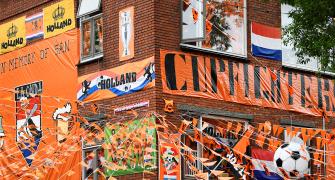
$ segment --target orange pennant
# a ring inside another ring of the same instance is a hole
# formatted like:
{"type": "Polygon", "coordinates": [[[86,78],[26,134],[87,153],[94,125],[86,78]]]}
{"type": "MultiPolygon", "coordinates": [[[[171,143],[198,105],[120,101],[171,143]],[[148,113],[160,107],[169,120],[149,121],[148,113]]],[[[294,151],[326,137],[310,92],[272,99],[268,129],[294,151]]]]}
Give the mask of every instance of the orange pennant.
{"type": "Polygon", "coordinates": [[[230,130],[232,126],[232,122],[228,122],[227,125],[227,131],[231,131],[230,130]]]}
{"type": "Polygon", "coordinates": [[[201,132],[197,129],[194,129],[194,139],[197,140],[197,141],[202,143],[203,141],[201,132]]]}
{"type": "Polygon", "coordinates": [[[280,125],[273,125],[273,135],[275,136],[278,130],[279,126],[280,125]]]}
{"type": "Polygon", "coordinates": [[[322,138],[326,138],[326,134],[327,134],[326,130],[320,130],[322,138]]]}
{"type": "Polygon", "coordinates": [[[262,135],[260,133],[257,137],[256,142],[256,144],[260,146],[262,149],[264,144],[265,139],[266,138],[262,135]]]}
{"type": "Polygon", "coordinates": [[[235,137],[238,138],[238,134],[242,128],[242,124],[240,123],[238,123],[235,131],[235,137]]]}
{"type": "Polygon", "coordinates": [[[292,128],[291,127],[287,127],[286,130],[286,135],[290,137],[291,139],[292,135],[291,137],[292,133],[292,128]]]}
{"type": "Polygon", "coordinates": [[[258,128],[258,132],[262,131],[264,127],[264,123],[259,123],[258,128]]]}
{"type": "Polygon", "coordinates": [[[284,130],[284,128],[283,127],[279,127],[277,133],[277,137],[279,137],[282,133],[284,130]]]}
{"type": "Polygon", "coordinates": [[[302,135],[303,140],[306,146],[307,139],[308,141],[310,138],[310,136],[306,134],[302,134],[304,133],[300,134],[302,135]]]}
{"type": "Polygon", "coordinates": [[[307,129],[307,132],[309,136],[313,137],[314,131],[313,129],[307,129]]]}
{"type": "Polygon", "coordinates": [[[194,128],[196,128],[198,123],[198,119],[194,118],[193,117],[192,123],[194,128]]]}
{"type": "Polygon", "coordinates": [[[321,143],[322,139],[319,137],[316,138],[317,143],[316,141],[317,145],[317,149],[320,149],[321,145],[321,143]]]}

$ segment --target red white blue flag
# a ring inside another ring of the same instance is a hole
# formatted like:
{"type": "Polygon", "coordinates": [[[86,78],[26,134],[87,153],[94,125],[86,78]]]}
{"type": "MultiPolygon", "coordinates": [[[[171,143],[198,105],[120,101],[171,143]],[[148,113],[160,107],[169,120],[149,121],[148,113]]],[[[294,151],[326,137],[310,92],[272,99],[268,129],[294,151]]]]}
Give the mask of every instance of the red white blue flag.
{"type": "Polygon", "coordinates": [[[280,28],[272,27],[257,23],[253,22],[252,21],[251,30],[251,35],[252,53],[254,56],[266,58],[268,59],[281,61],[282,60],[281,39],[281,30],[280,28]]]}
{"type": "Polygon", "coordinates": [[[252,156],[252,163],[254,168],[253,170],[254,178],[260,180],[260,179],[265,180],[282,180],[283,178],[281,176],[277,174],[277,169],[274,163],[273,164],[274,152],[262,149],[254,148],[251,150],[252,156]]]}

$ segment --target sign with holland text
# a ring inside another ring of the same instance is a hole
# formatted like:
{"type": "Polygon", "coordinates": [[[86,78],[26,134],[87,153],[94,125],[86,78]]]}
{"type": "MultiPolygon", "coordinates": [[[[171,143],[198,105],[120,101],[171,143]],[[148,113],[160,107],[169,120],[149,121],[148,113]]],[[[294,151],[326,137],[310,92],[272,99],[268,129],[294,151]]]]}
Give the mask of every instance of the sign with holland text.
{"type": "Polygon", "coordinates": [[[25,34],[26,36],[25,25],[25,15],[21,17],[16,19],[12,21],[6,23],[0,26],[0,54],[1,54],[12,51],[18,48],[24,47],[26,45],[26,41],[25,34]]]}
{"type": "Polygon", "coordinates": [[[145,89],[150,88],[155,86],[155,76],[154,57],[151,57],[144,60],[137,62],[126,64],[122,66],[94,73],[79,77],[79,85],[77,91],[77,99],[86,102],[93,101],[115,97],[133,93],[145,89]]]}
{"type": "Polygon", "coordinates": [[[43,9],[44,15],[43,21],[44,31],[44,38],[48,38],[54,36],[72,29],[75,28],[75,24],[74,5],[74,1],[72,0],[64,0],[62,1],[54,4],[43,9]]]}

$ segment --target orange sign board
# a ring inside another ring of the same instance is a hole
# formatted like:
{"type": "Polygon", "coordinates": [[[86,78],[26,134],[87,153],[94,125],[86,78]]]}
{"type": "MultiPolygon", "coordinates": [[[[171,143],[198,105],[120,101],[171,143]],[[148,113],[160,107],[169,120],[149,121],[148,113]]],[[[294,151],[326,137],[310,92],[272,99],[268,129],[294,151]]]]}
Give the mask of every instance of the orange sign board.
{"type": "Polygon", "coordinates": [[[334,82],[330,79],[307,75],[289,71],[273,70],[266,67],[257,66],[250,64],[226,60],[219,58],[202,56],[175,51],[161,50],[160,56],[161,62],[161,70],[163,89],[163,93],[196,97],[208,98],[249,105],[253,105],[292,111],[304,113],[316,116],[321,116],[324,111],[327,116],[335,116],[335,98],[334,94],[335,90],[334,82]]]}
{"type": "Polygon", "coordinates": [[[18,177],[39,176],[36,174],[45,174],[40,178],[51,179],[57,179],[64,175],[63,179],[79,179],[81,170],[79,164],[81,157],[80,146],[75,142],[75,138],[71,139],[66,137],[67,133],[75,131],[77,123],[72,115],[76,109],[76,96],[77,72],[76,65],[79,59],[79,31],[75,29],[54,37],[36,42],[29,46],[8,53],[0,56],[0,113],[2,117],[2,125],[4,132],[4,144],[2,153],[5,156],[0,156],[0,165],[3,169],[0,173],[5,179],[15,179],[18,177]],[[74,173],[65,174],[69,172],[76,172],[74,173]]]}

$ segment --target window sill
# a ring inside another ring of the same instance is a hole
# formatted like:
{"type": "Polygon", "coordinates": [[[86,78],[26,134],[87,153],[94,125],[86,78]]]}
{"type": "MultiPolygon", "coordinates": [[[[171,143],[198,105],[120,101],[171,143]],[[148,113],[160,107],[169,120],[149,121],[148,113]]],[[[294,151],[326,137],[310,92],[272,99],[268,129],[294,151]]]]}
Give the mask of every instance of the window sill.
{"type": "Polygon", "coordinates": [[[83,65],[98,61],[98,60],[103,58],[103,54],[101,54],[90,58],[84,59],[80,59],[80,61],[77,66],[83,65]]]}
{"type": "Polygon", "coordinates": [[[293,69],[305,72],[314,73],[320,73],[321,75],[325,75],[333,77],[335,77],[335,73],[334,73],[327,71],[315,70],[310,68],[302,67],[298,65],[283,64],[282,62],[282,64],[283,68],[288,69],[293,69]]]}
{"type": "Polygon", "coordinates": [[[232,53],[225,52],[209,49],[199,47],[192,45],[181,43],[180,44],[181,49],[196,51],[210,54],[223,56],[235,58],[245,60],[247,60],[247,56],[234,54],[232,53]]]}

